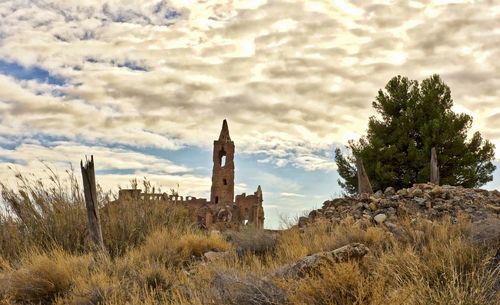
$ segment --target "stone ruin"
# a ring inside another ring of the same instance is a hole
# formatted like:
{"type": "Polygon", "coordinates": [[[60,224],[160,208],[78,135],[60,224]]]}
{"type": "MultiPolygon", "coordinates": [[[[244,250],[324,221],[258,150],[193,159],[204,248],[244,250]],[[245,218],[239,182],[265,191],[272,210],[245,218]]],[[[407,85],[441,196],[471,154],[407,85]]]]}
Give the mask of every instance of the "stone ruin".
{"type": "Polygon", "coordinates": [[[322,220],[334,223],[342,223],[345,219],[350,218],[358,224],[363,226],[376,225],[386,226],[390,231],[394,229],[399,219],[408,218],[413,221],[418,218],[423,218],[429,221],[433,221],[449,216],[453,222],[457,222],[460,217],[466,218],[473,223],[492,223],[500,233],[500,192],[496,190],[490,191],[485,190],[464,188],[460,186],[453,186],[445,185],[441,186],[430,183],[423,184],[415,184],[409,188],[404,188],[397,191],[389,186],[384,192],[378,191],[373,194],[365,194],[354,196],[348,196],[325,201],[320,209],[311,211],[308,216],[299,217],[298,227],[305,227],[317,221],[322,220]]]}
{"type": "Polygon", "coordinates": [[[115,202],[120,202],[128,200],[137,200],[142,201],[146,204],[151,201],[161,201],[167,204],[183,205],[187,208],[193,221],[197,223],[200,228],[211,230],[228,230],[226,229],[238,230],[244,226],[251,226],[257,229],[263,229],[264,220],[263,201],[262,191],[260,185],[254,193],[249,195],[243,194],[234,197],[234,162],[235,146],[230,137],[227,121],[224,119],[219,139],[214,141],[212,181],[210,200],[188,196],[170,195],[166,193],[144,193],[139,189],[123,189],[119,191],[119,197],[115,202]]]}

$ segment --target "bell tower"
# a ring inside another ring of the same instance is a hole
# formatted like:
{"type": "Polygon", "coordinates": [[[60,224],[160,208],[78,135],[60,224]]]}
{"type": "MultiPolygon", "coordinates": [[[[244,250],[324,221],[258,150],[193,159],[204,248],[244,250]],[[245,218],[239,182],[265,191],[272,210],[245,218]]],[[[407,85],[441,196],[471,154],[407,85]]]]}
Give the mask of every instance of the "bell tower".
{"type": "Polygon", "coordinates": [[[235,147],[234,143],[231,139],[229,133],[228,125],[226,120],[224,119],[221,132],[218,140],[214,141],[213,160],[212,182],[211,193],[211,198],[210,202],[213,204],[221,204],[233,203],[234,199],[234,157],[235,147]]]}

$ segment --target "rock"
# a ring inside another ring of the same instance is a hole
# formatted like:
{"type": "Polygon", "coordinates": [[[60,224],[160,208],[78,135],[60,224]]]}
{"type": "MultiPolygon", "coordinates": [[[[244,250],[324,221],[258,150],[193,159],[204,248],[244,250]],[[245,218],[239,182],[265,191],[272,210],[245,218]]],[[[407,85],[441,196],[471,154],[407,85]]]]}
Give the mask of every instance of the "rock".
{"type": "Polygon", "coordinates": [[[416,188],[412,190],[411,195],[413,197],[422,197],[424,193],[423,192],[421,189],[417,188],[416,188]]]}
{"type": "Polygon", "coordinates": [[[209,251],[205,253],[204,252],[203,256],[205,260],[211,262],[216,261],[228,256],[228,252],[221,252],[209,251]]]}
{"type": "Polygon", "coordinates": [[[396,201],[392,201],[385,199],[381,199],[380,202],[379,206],[382,208],[389,208],[393,207],[393,208],[398,206],[400,204],[396,201]]]}
{"type": "Polygon", "coordinates": [[[273,277],[284,278],[301,278],[307,275],[318,271],[321,266],[326,265],[330,265],[335,263],[344,262],[353,259],[360,259],[366,255],[370,250],[365,245],[358,243],[352,243],[335,250],[327,252],[322,252],[307,256],[296,262],[282,267],[270,275],[273,277]]]}
{"type": "Polygon", "coordinates": [[[308,218],[304,216],[300,216],[302,217],[299,217],[298,223],[298,227],[300,228],[304,228],[307,224],[308,222],[308,218]]]}
{"type": "Polygon", "coordinates": [[[494,191],[490,191],[490,195],[488,196],[495,198],[497,199],[495,201],[500,203],[500,191],[496,190],[492,190],[494,191]]]}
{"type": "Polygon", "coordinates": [[[474,208],[470,207],[468,208],[466,208],[465,211],[466,212],[470,214],[474,212],[476,210],[474,208]]]}
{"type": "Polygon", "coordinates": [[[462,214],[474,222],[481,221],[489,217],[498,217],[500,213],[500,191],[489,191],[465,188],[458,186],[427,184],[414,184],[412,188],[398,190],[395,195],[392,188],[387,188],[384,192],[378,191],[370,196],[357,196],[340,198],[324,202],[324,207],[316,212],[311,212],[308,217],[300,218],[299,225],[301,227],[311,224],[317,217],[323,217],[334,223],[344,223],[350,217],[353,221],[369,225],[382,224],[389,222],[397,223],[399,217],[422,218],[426,220],[437,220],[448,215],[453,220],[462,214]]]}
{"type": "MultiPolygon", "coordinates": [[[[458,206],[453,206],[451,203],[447,202],[444,203],[440,205],[440,210],[443,211],[454,211],[457,207],[458,206]]],[[[437,210],[437,207],[436,208],[437,210]]]]}
{"type": "Polygon", "coordinates": [[[218,230],[211,230],[210,233],[210,235],[215,236],[220,236],[221,234],[222,233],[218,230]]]}
{"type": "Polygon", "coordinates": [[[434,184],[424,183],[422,184],[417,184],[417,187],[420,187],[424,189],[425,190],[430,190],[435,186],[434,184]]]}
{"type": "Polygon", "coordinates": [[[324,200],[322,207],[323,209],[327,209],[331,207],[331,202],[333,201],[327,200],[325,202],[324,200]]]}
{"type": "Polygon", "coordinates": [[[430,195],[434,197],[440,197],[443,192],[442,187],[441,187],[437,185],[430,191],[430,195]]]}
{"type": "Polygon", "coordinates": [[[319,217],[322,214],[317,210],[313,210],[308,214],[308,218],[313,220],[319,217]]]}
{"type": "Polygon", "coordinates": [[[491,244],[500,242],[500,219],[495,217],[490,217],[481,221],[473,223],[472,224],[469,234],[469,240],[474,244],[490,243],[491,244]]]}
{"type": "Polygon", "coordinates": [[[449,191],[443,191],[441,195],[441,198],[445,200],[447,200],[451,199],[451,195],[449,191]]]}
{"type": "Polygon", "coordinates": [[[396,238],[400,240],[404,240],[406,239],[406,235],[403,229],[400,228],[400,227],[393,223],[389,222],[385,222],[385,225],[391,233],[393,233],[396,238]]]}
{"type": "Polygon", "coordinates": [[[496,214],[500,214],[500,206],[490,205],[492,204],[488,204],[486,205],[487,209],[496,214]]]}
{"type": "Polygon", "coordinates": [[[401,189],[397,191],[397,195],[405,197],[408,196],[408,192],[407,189],[401,189]]]}
{"type": "Polygon", "coordinates": [[[408,211],[408,210],[405,205],[400,203],[396,211],[397,216],[402,217],[407,216],[409,212],[408,211]]]}
{"type": "Polygon", "coordinates": [[[373,194],[373,197],[378,199],[383,197],[383,194],[381,190],[378,190],[377,192],[373,194]]]}
{"type": "Polygon", "coordinates": [[[359,199],[364,200],[362,201],[366,201],[370,199],[370,194],[368,193],[363,193],[358,195],[359,199]]]}
{"type": "Polygon", "coordinates": [[[426,201],[424,198],[417,197],[416,196],[413,200],[421,206],[424,206],[426,201]]]}
{"type": "Polygon", "coordinates": [[[335,213],[335,208],[329,207],[329,209],[328,207],[324,213],[325,217],[327,218],[331,218],[335,213]]]}
{"type": "Polygon", "coordinates": [[[395,189],[392,187],[387,187],[384,192],[384,195],[387,196],[391,196],[396,194],[395,189]]]}
{"type": "Polygon", "coordinates": [[[344,205],[350,205],[351,203],[348,199],[344,198],[337,198],[330,201],[330,205],[328,206],[335,207],[336,207],[344,205]]]}
{"type": "Polygon", "coordinates": [[[374,218],[374,219],[378,224],[382,224],[387,219],[387,215],[382,213],[381,214],[377,214],[374,218]]]}

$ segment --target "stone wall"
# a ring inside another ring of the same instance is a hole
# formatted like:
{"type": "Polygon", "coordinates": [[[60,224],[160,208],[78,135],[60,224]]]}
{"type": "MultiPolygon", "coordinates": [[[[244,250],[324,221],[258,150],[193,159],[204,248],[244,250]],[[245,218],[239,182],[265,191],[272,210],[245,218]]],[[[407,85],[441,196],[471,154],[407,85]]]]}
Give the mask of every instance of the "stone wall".
{"type": "Polygon", "coordinates": [[[212,181],[210,200],[188,196],[185,198],[181,196],[175,195],[151,193],[142,193],[142,191],[137,189],[130,189],[120,190],[117,202],[128,200],[135,200],[144,201],[144,205],[151,201],[161,201],[167,204],[175,204],[184,205],[188,210],[192,219],[199,227],[211,230],[227,230],[225,229],[238,230],[244,226],[252,226],[259,229],[263,229],[264,222],[263,197],[260,185],[255,193],[250,195],[243,194],[239,195],[234,198],[234,183],[235,169],[234,162],[235,146],[230,136],[227,121],[224,120],[218,140],[214,141],[212,181]]]}
{"type": "Polygon", "coordinates": [[[225,204],[220,203],[216,204],[211,202],[204,198],[198,198],[191,196],[184,197],[165,193],[144,193],[139,189],[124,189],[119,191],[119,198],[114,202],[118,203],[130,200],[135,200],[143,202],[147,204],[152,201],[160,201],[166,204],[181,205],[187,208],[193,222],[197,224],[200,228],[211,230],[238,230],[244,226],[252,226],[259,229],[263,229],[264,215],[262,207],[262,192],[259,187],[257,191],[251,195],[244,194],[236,196],[236,201],[231,203],[225,204]]]}

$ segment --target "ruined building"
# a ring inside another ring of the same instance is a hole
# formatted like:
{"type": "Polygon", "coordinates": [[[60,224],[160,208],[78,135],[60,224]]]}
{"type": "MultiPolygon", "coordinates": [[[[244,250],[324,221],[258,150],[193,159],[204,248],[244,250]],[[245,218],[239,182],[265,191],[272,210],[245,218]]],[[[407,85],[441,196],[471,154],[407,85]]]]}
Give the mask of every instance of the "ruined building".
{"type": "Polygon", "coordinates": [[[167,204],[178,204],[186,206],[189,211],[192,218],[200,227],[212,230],[221,230],[230,229],[237,230],[243,226],[252,226],[259,229],[263,229],[264,219],[264,213],[262,204],[263,197],[260,185],[253,194],[247,195],[244,193],[234,197],[234,187],[235,167],[234,162],[235,146],[230,136],[227,121],[224,119],[219,139],[214,141],[212,181],[210,200],[203,198],[197,198],[190,196],[185,197],[175,195],[152,193],[143,193],[137,189],[125,189],[119,191],[119,197],[116,202],[118,203],[125,200],[142,200],[146,205],[148,201],[163,201],[167,204]]]}

